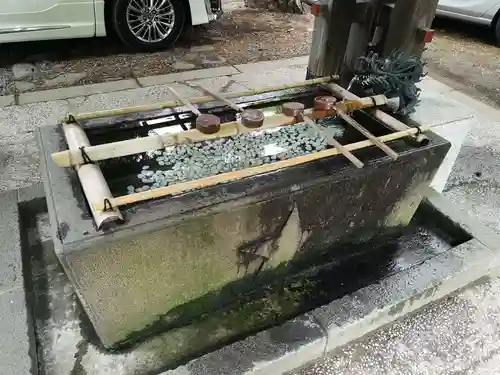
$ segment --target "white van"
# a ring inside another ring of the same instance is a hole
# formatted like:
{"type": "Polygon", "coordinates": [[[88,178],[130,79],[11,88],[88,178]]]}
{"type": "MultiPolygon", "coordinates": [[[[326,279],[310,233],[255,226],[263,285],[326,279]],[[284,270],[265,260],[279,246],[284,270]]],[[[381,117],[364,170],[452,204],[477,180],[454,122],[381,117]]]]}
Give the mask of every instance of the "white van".
{"type": "Polygon", "coordinates": [[[1,0],[0,13],[0,43],[57,39],[63,39],[105,36],[107,31],[114,30],[124,43],[135,50],[154,50],[163,49],[174,43],[187,26],[205,24],[218,18],[221,13],[221,0],[1,0]]]}

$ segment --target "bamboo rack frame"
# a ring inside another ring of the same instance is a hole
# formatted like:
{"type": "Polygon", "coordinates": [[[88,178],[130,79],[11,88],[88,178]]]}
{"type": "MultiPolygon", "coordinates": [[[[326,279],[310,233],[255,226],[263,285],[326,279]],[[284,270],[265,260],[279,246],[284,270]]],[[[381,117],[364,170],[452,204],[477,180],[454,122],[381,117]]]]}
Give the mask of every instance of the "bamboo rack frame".
{"type": "MultiPolygon", "coordinates": [[[[198,142],[223,138],[249,132],[289,125],[296,123],[296,119],[290,118],[281,113],[265,118],[263,126],[258,129],[250,128],[243,126],[239,121],[222,124],[219,132],[212,134],[204,134],[195,129],[182,132],[175,134],[157,135],[93,146],[86,147],[85,151],[92,161],[97,161],[126,156],[163,148],[181,144],[198,142]]],[[[332,111],[332,115],[337,111],[348,123],[359,131],[368,138],[375,139],[364,127],[341,110],[345,107],[355,107],[358,109],[368,108],[376,104],[381,104],[385,103],[383,96],[380,95],[375,97],[360,98],[355,101],[347,101],[339,103],[339,107],[332,111]]],[[[80,164],[84,162],[83,156],[79,150],[67,150],[52,154],[53,161],[60,167],[68,167],[80,164]]],[[[397,154],[384,144],[377,143],[375,144],[395,160],[397,158],[397,154]]],[[[304,112],[304,116],[315,117],[315,113],[311,108],[304,112]]],[[[179,96],[180,100],[187,102],[192,106],[190,102],[179,96]]],[[[172,88],[173,95],[179,95],[172,88]]]]}
{"type": "MultiPolygon", "coordinates": [[[[255,167],[252,167],[237,171],[210,176],[205,178],[177,184],[170,186],[113,198],[109,200],[111,206],[116,207],[167,196],[175,196],[186,192],[186,191],[214,186],[223,183],[231,182],[259,174],[271,172],[276,170],[299,165],[316,160],[340,154],[342,153],[337,148],[333,148],[306,155],[255,167]]],[[[381,142],[387,142],[430,130],[432,126],[424,125],[417,128],[412,128],[378,137],[377,140],[381,142]]],[[[373,140],[368,139],[343,146],[348,151],[354,151],[375,145],[373,140]]],[[[89,202],[98,211],[103,211],[105,208],[104,202],[89,202]]]]}
{"type": "MultiPolygon", "coordinates": [[[[93,146],[85,147],[85,152],[92,161],[96,161],[132,155],[153,150],[160,149],[181,144],[187,144],[209,140],[213,140],[250,132],[290,125],[295,123],[295,119],[281,114],[277,114],[266,118],[263,126],[257,129],[245,127],[238,122],[233,122],[222,124],[219,132],[212,134],[205,134],[195,129],[185,131],[174,134],[158,135],[138,138],[93,146]]],[[[52,154],[52,159],[59,167],[69,167],[75,165],[81,164],[85,161],[80,150],[71,150],[71,149],[52,154]]],[[[312,111],[305,111],[310,114],[312,111]]]]}
{"type": "MultiPolygon", "coordinates": [[[[149,112],[182,106],[185,104],[178,100],[155,104],[135,106],[87,113],[75,114],[69,114],[59,121],[62,123],[69,123],[107,117],[122,116],[139,112],[149,112]]],[[[246,96],[257,95],[270,92],[309,86],[318,84],[322,84],[338,80],[340,76],[330,76],[307,80],[299,83],[280,85],[282,86],[271,86],[258,90],[252,90],[228,93],[224,96],[227,99],[246,96]]],[[[190,98],[190,104],[201,104],[213,101],[213,96],[203,96],[199,97],[190,98]]]]}
{"type": "MultiPolygon", "coordinates": [[[[110,199],[112,196],[107,183],[98,165],[94,164],[83,164],[74,166],[87,201],[110,199]]],[[[80,147],[88,146],[90,144],[84,130],[79,126],[75,124],[65,124],[63,127],[63,132],[70,149],[78,149],[80,147]]],[[[124,219],[120,212],[116,207],[106,212],[96,210],[90,205],[90,210],[98,229],[105,223],[124,219]]]]}

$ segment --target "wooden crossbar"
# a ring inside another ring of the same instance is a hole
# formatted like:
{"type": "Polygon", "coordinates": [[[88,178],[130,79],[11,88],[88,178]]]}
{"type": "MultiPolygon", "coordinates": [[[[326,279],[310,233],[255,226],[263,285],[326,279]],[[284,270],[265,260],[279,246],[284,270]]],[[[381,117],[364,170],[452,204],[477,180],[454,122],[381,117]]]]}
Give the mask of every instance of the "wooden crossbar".
{"type": "Polygon", "coordinates": [[[398,159],[398,154],[393,150],[382,142],[380,141],[371,133],[355,120],[351,117],[342,111],[337,109],[337,114],[345,121],[369,139],[379,148],[394,160],[398,159]]]}
{"type": "Polygon", "coordinates": [[[304,122],[313,128],[320,135],[325,138],[328,144],[334,147],[341,153],[358,168],[362,168],[365,164],[355,156],[341,144],[331,135],[323,128],[317,124],[313,120],[306,116],[304,118],[304,122]]]}
{"type": "Polygon", "coordinates": [[[242,112],[243,108],[237,104],[229,100],[227,97],[213,91],[207,88],[202,85],[197,85],[197,88],[198,87],[204,91],[209,94],[214,98],[224,103],[234,110],[238,112],[242,112]]]}

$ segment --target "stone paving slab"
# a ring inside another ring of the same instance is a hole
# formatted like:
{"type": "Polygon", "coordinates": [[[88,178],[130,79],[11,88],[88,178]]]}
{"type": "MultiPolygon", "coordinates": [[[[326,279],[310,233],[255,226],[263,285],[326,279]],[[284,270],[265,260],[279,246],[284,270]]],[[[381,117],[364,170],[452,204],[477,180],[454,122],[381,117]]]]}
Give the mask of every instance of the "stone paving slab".
{"type": "Polygon", "coordinates": [[[0,287],[0,332],[2,339],[0,343],[0,375],[25,375],[36,374],[36,359],[33,351],[35,347],[32,321],[27,306],[27,301],[24,286],[21,247],[20,218],[18,200],[18,193],[14,190],[0,194],[0,287]]]}
{"type": "Polygon", "coordinates": [[[106,93],[130,89],[136,88],[140,87],[136,81],[132,79],[125,80],[121,80],[117,81],[71,87],[48,90],[23,93],[19,95],[18,104],[22,105],[26,104],[58,100],[81,96],[106,93]]]}
{"type": "Polygon", "coordinates": [[[5,375],[27,375],[34,374],[31,372],[32,366],[32,359],[30,355],[30,343],[32,340],[28,333],[28,319],[25,295],[23,288],[18,288],[7,292],[0,293],[0,330],[2,338],[0,341],[0,374],[5,375]]]}
{"type": "Polygon", "coordinates": [[[289,84],[304,81],[307,64],[300,65],[292,65],[284,67],[280,67],[276,66],[270,69],[263,69],[252,72],[245,72],[239,75],[232,76],[236,81],[241,84],[255,90],[269,86],[278,86],[285,83],[289,84]]]}
{"type": "Polygon", "coordinates": [[[223,66],[225,67],[220,67],[175,73],[157,76],[153,76],[141,78],[138,78],[138,82],[144,87],[148,86],[152,86],[177,82],[191,80],[223,76],[231,75],[241,73],[238,69],[232,66],[223,66]]]}
{"type": "MultiPolygon", "coordinates": [[[[309,56],[308,55],[288,59],[267,61],[263,61],[255,63],[250,63],[237,65],[233,66],[238,70],[243,73],[255,73],[256,70],[260,72],[271,71],[277,69],[286,67],[299,66],[307,66],[309,60],[309,56]]],[[[305,78],[305,69],[303,72],[303,81],[305,78]]]]}
{"type": "Polygon", "coordinates": [[[0,293],[7,292],[14,289],[22,288],[23,284],[22,273],[22,265],[20,241],[19,220],[17,202],[17,192],[14,190],[0,194],[0,212],[1,216],[0,235],[0,293]]]}
{"type": "Polygon", "coordinates": [[[0,108],[7,107],[15,104],[16,101],[14,96],[12,95],[8,95],[4,96],[0,96],[0,108]]]}
{"type": "Polygon", "coordinates": [[[305,314],[289,321],[284,324],[262,332],[256,335],[237,342],[218,351],[206,355],[174,370],[165,372],[160,375],[235,375],[244,374],[261,375],[278,374],[295,369],[311,359],[323,355],[327,339],[324,331],[311,314],[305,314]]]}

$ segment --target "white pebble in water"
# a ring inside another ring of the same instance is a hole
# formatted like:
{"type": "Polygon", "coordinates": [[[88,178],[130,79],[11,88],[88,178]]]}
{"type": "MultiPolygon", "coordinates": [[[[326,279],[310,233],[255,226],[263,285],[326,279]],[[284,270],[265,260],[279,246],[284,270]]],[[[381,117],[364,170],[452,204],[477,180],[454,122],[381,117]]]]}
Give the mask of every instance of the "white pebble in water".
{"type": "MultiPolygon", "coordinates": [[[[142,166],[142,171],[136,177],[145,185],[137,189],[131,185],[126,187],[129,193],[143,191],[144,187],[151,188],[157,188],[171,185],[181,182],[202,178],[221,173],[225,173],[263,164],[291,158],[317,151],[324,150],[327,146],[326,141],[312,130],[308,125],[300,124],[276,129],[258,131],[251,134],[242,134],[232,137],[170,147],[154,153],[159,169],[146,165],[142,166]]],[[[337,124],[328,129],[335,136],[341,135],[341,128],[337,124]]]]}

